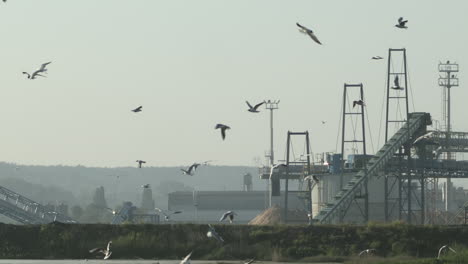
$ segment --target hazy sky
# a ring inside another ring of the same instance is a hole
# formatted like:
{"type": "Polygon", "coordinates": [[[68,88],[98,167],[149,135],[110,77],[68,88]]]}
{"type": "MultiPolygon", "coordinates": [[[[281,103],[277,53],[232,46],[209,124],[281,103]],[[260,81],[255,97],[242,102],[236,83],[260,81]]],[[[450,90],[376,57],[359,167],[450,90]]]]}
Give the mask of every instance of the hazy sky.
{"type": "Polygon", "coordinates": [[[149,166],[169,166],[189,164],[194,161],[213,160],[222,165],[254,165],[253,157],[262,157],[269,146],[269,113],[262,108],[262,113],[252,114],[246,111],[245,99],[254,103],[267,99],[281,99],[280,107],[275,116],[276,129],[275,141],[277,158],[283,158],[287,131],[310,131],[312,151],[316,153],[335,150],[344,82],[364,84],[368,112],[375,146],[378,136],[386,77],[386,61],[371,61],[371,57],[377,55],[387,58],[388,48],[406,48],[413,100],[417,111],[428,111],[438,120],[441,114],[441,90],[437,85],[437,63],[449,59],[460,63],[460,87],[453,89],[453,125],[455,130],[468,131],[463,104],[468,96],[464,71],[468,61],[468,38],[465,32],[468,22],[466,1],[297,1],[220,1],[89,0],[75,1],[53,0],[11,0],[0,4],[0,34],[2,39],[0,63],[1,160],[23,164],[54,164],[96,166],[135,166],[137,159],[147,160],[149,166]],[[35,70],[42,62],[52,61],[47,79],[27,80],[20,72],[35,70]],[[297,30],[296,21],[312,28],[324,45],[318,45],[297,30]],[[218,122],[232,126],[224,142],[214,127],[218,122]],[[409,30],[401,30],[394,27],[400,15],[408,19],[409,30]],[[129,111],[143,104],[143,112],[136,114],[129,111]]]}

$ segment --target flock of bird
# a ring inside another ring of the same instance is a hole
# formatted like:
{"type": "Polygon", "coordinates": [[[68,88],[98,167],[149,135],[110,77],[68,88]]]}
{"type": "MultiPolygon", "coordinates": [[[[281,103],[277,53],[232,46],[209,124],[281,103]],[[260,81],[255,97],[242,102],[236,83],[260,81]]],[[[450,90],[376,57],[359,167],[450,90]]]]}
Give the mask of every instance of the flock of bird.
{"type": "MultiPolygon", "coordinates": [[[[47,77],[42,74],[47,74],[48,69],[46,68],[51,62],[42,63],[39,68],[31,73],[23,72],[27,77],[28,79],[33,80],[39,77],[47,77]]],[[[112,251],[111,252],[112,241],[109,241],[106,248],[94,248],[88,251],[92,254],[102,254],[104,259],[110,258],[112,251]]],[[[312,40],[321,45],[323,45],[312,30],[296,22],[300,32],[309,36],[312,40]]],[[[213,226],[208,223],[208,228],[207,237],[212,238],[223,244],[225,240],[217,232],[213,226]]],[[[181,169],[184,175],[193,176],[195,172],[200,165],[206,165],[211,161],[206,161],[202,163],[195,163],[191,165],[186,169],[181,169]]],[[[165,221],[169,221],[172,215],[182,213],[182,211],[165,211],[159,208],[155,208],[156,211],[163,215],[164,215],[165,221]]],[[[233,223],[236,213],[232,211],[228,211],[223,214],[219,220],[221,222],[228,219],[230,223],[233,223]]],[[[232,129],[227,125],[219,123],[215,125],[215,129],[220,129],[222,139],[225,140],[227,130],[232,129]]],[[[247,100],[246,103],[248,107],[247,111],[253,113],[259,113],[259,107],[263,105],[265,102],[256,103],[253,107],[247,100]]],[[[357,255],[360,257],[372,255],[376,253],[376,249],[365,249],[357,255]]],[[[451,251],[455,253],[457,252],[451,248],[446,244],[439,249],[437,259],[446,251],[451,251]]],[[[406,23],[409,21],[400,17],[395,27],[403,29],[407,29],[406,23]]],[[[393,90],[404,90],[404,87],[400,86],[398,74],[394,79],[394,83],[393,90]]],[[[417,138],[413,144],[414,144],[422,140],[429,139],[433,132],[430,132],[417,138]]],[[[193,252],[192,250],[179,264],[190,264],[190,259],[193,252]]],[[[356,105],[365,106],[364,100],[361,99],[353,101],[353,109],[356,105]]],[[[279,167],[286,167],[286,164],[277,164],[271,167],[270,176],[270,180],[273,173],[273,170],[279,167]]],[[[131,110],[131,111],[137,113],[142,111],[143,105],[131,110]]],[[[147,162],[143,160],[137,160],[138,168],[142,168],[142,164],[147,162]]],[[[380,60],[384,58],[380,56],[375,56],[370,59],[376,60],[380,60]]],[[[252,259],[245,262],[244,264],[251,264],[256,260],[252,259]]],[[[142,188],[149,188],[150,184],[144,184],[142,188]]],[[[319,181],[314,175],[310,180],[319,181]]],[[[321,123],[325,124],[326,120],[321,123]]]]}
{"type": "MultiPolygon", "coordinates": [[[[106,248],[94,248],[88,251],[89,253],[97,255],[103,255],[103,260],[109,259],[112,254],[111,248],[112,244],[112,241],[109,241],[106,248]]],[[[212,238],[216,240],[220,243],[225,243],[224,239],[218,234],[214,227],[208,224],[208,228],[207,237],[212,238]]],[[[450,252],[457,253],[454,249],[447,245],[443,245],[443,246],[439,248],[436,260],[440,260],[441,256],[450,252]]],[[[369,248],[362,251],[358,254],[359,258],[375,256],[377,253],[376,249],[369,248]]],[[[180,264],[190,264],[191,256],[194,252],[192,251],[181,260],[180,264]]],[[[253,257],[252,259],[245,261],[244,264],[251,264],[256,261],[253,257]]]]}
{"type": "MultiPolygon", "coordinates": [[[[112,241],[109,241],[106,248],[97,247],[90,250],[89,251],[90,254],[99,255],[103,255],[103,259],[109,259],[112,254],[111,248],[112,246],[112,241]]],[[[221,244],[225,242],[223,238],[216,230],[212,225],[208,224],[208,230],[206,236],[214,239],[221,244]]],[[[223,214],[219,220],[220,223],[228,219],[230,223],[233,223],[234,218],[237,214],[233,211],[228,211],[223,214]]],[[[155,210],[164,215],[166,221],[169,221],[171,215],[178,214],[182,213],[182,211],[176,211],[172,212],[166,211],[155,207],[155,210]]],[[[193,252],[192,250],[179,264],[190,263],[190,257],[193,252]]],[[[254,262],[254,258],[245,262],[244,264],[250,264],[254,262]]],[[[115,214],[115,211],[112,212],[115,214]]],[[[107,208],[111,210],[113,209],[107,208]]]]}
{"type": "MultiPolygon", "coordinates": [[[[52,62],[47,62],[42,64],[38,69],[30,73],[23,71],[22,73],[27,76],[27,79],[33,80],[39,77],[47,77],[43,74],[48,74],[48,70],[46,67],[52,62]]],[[[299,27],[299,32],[309,36],[312,40],[318,44],[323,45],[315,34],[313,30],[298,23],[295,24],[299,27]]],[[[224,141],[226,138],[226,131],[232,128],[225,124],[219,123],[215,125],[215,129],[220,129],[221,137],[224,141]]],[[[265,102],[258,103],[253,106],[247,100],[246,103],[248,107],[247,111],[253,113],[259,113],[259,107],[263,105],[265,102]]],[[[194,163],[186,169],[181,169],[183,174],[193,176],[194,172],[200,164],[194,163]]],[[[395,27],[403,29],[407,29],[406,23],[409,21],[402,18],[404,17],[400,17],[395,27]]],[[[403,90],[404,88],[400,86],[398,76],[396,76],[394,81],[394,85],[391,89],[398,90],[403,90]]],[[[356,105],[365,106],[364,100],[360,99],[353,101],[353,109],[356,105]]],[[[143,105],[131,110],[132,112],[137,113],[142,112],[143,105]]],[[[143,160],[135,160],[138,164],[138,168],[142,168],[142,164],[147,162],[143,160]]],[[[371,58],[378,61],[384,58],[380,56],[375,56],[371,58]]],[[[322,124],[325,124],[325,121],[322,121],[322,124]]],[[[3,0],[5,2],[7,1],[3,0]]]]}

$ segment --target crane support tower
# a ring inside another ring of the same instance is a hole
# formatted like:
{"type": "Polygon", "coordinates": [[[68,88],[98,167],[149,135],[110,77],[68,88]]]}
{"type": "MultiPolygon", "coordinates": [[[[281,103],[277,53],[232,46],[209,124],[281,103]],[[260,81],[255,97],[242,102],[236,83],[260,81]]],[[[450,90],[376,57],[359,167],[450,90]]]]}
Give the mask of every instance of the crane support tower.
{"type": "MultiPolygon", "coordinates": [[[[362,83],[358,84],[346,84],[345,82],[343,93],[342,139],[341,150],[341,156],[342,160],[341,162],[340,189],[343,189],[344,169],[344,162],[346,154],[359,155],[363,155],[365,161],[367,157],[365,130],[365,103],[362,83]],[[354,133],[348,133],[347,124],[351,126],[351,131],[354,133]],[[351,102],[348,102],[350,96],[353,96],[351,102]],[[359,130],[362,135],[357,135],[359,130]],[[351,148],[346,148],[346,146],[351,146],[351,148]],[[346,150],[351,150],[351,154],[346,150]]],[[[361,204],[357,200],[363,200],[364,208],[359,210],[362,214],[364,223],[368,222],[369,216],[368,191],[368,180],[366,179],[359,193],[354,196],[356,200],[357,207],[361,204]]],[[[345,211],[340,217],[340,223],[344,217],[345,211]]]]}

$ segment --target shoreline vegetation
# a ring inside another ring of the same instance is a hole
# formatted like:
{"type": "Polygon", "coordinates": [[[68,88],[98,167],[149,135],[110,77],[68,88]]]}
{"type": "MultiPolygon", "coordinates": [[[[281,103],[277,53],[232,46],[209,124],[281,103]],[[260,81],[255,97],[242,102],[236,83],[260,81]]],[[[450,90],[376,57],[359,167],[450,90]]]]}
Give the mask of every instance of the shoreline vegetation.
{"type": "Polygon", "coordinates": [[[286,225],[255,226],[249,225],[213,225],[226,242],[222,244],[207,237],[208,226],[196,224],[135,225],[131,224],[116,225],[98,224],[70,224],[54,223],[46,225],[16,225],[0,224],[0,259],[90,259],[94,258],[87,250],[96,247],[103,247],[112,239],[112,259],[181,259],[191,251],[193,260],[244,260],[254,258],[259,261],[302,262],[377,263],[416,263],[420,264],[433,263],[468,263],[468,228],[464,226],[416,226],[397,222],[392,224],[344,225],[322,225],[308,226],[286,225]],[[447,244],[456,250],[457,254],[448,254],[441,260],[436,260],[438,249],[447,244]],[[367,248],[376,249],[376,256],[365,258],[358,258],[358,253],[367,248]]]}

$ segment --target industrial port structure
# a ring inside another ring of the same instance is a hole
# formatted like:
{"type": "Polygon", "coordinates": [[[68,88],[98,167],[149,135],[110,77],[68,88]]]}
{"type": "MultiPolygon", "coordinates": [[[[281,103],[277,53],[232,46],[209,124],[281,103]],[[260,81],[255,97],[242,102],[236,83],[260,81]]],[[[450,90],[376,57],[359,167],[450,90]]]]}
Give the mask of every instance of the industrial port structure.
{"type": "MultiPolygon", "coordinates": [[[[358,91],[353,100],[365,102],[362,84],[345,84],[343,98],[341,154],[324,154],[324,158],[312,165],[308,160],[306,165],[293,163],[286,159],[286,167],[275,169],[273,173],[272,189],[279,190],[280,179],[285,181],[285,191],[288,192],[288,180],[297,180],[308,184],[300,184],[302,191],[301,195],[308,199],[312,223],[364,223],[371,220],[386,222],[397,220],[415,224],[454,224],[466,221],[466,205],[457,208],[449,203],[453,200],[451,178],[468,178],[468,161],[456,161],[456,153],[468,152],[468,132],[459,132],[451,130],[450,103],[450,88],[458,86],[458,80],[454,73],[458,72],[458,64],[448,62],[439,64],[439,70],[444,76],[439,77],[439,84],[443,89],[443,129],[429,130],[428,126],[433,125],[430,113],[409,113],[408,79],[406,55],[406,49],[389,49],[388,60],[386,99],[385,144],[373,155],[368,155],[366,151],[365,103],[350,106],[348,91],[357,87],[358,91]],[[444,208],[440,208],[441,194],[438,183],[440,179],[446,179],[443,192],[444,208]],[[352,144],[355,151],[345,159],[346,144],[352,144]],[[398,59],[402,67],[393,67],[398,59]],[[352,136],[346,133],[348,129],[352,130],[352,136]]],[[[262,179],[268,179],[270,167],[265,167],[261,174],[262,179]]],[[[288,202],[285,198],[284,206],[285,222],[287,222],[287,210],[288,202]]],[[[290,147],[288,142],[287,152],[289,155],[290,147]]]]}
{"type": "MultiPolygon", "coordinates": [[[[268,189],[264,192],[252,191],[251,179],[245,178],[243,182],[251,182],[244,187],[244,192],[232,192],[228,194],[233,200],[241,198],[242,202],[225,204],[226,208],[216,208],[208,198],[217,196],[226,196],[226,192],[181,193],[170,195],[169,209],[194,208],[198,218],[198,210],[205,208],[214,216],[220,213],[216,210],[244,209],[235,205],[250,203],[251,207],[246,214],[251,218],[261,210],[273,205],[282,206],[284,223],[292,222],[288,217],[290,205],[297,207],[303,201],[310,217],[310,223],[365,223],[369,221],[377,221],[388,222],[398,220],[413,224],[448,224],[467,223],[468,204],[456,205],[450,203],[455,199],[451,180],[455,178],[468,178],[468,161],[457,160],[457,153],[468,152],[468,132],[453,131],[451,124],[451,88],[459,85],[457,76],[458,64],[449,62],[439,64],[440,77],[438,82],[442,89],[442,126],[431,130],[432,120],[429,113],[409,112],[409,83],[405,49],[389,49],[387,62],[385,120],[385,142],[375,154],[369,156],[366,146],[366,109],[363,84],[344,84],[343,93],[341,124],[341,153],[323,153],[319,159],[313,162],[308,131],[288,132],[285,166],[275,166],[273,147],[273,111],[278,109],[279,101],[267,101],[265,105],[270,112],[271,148],[267,155],[270,163],[260,169],[260,177],[268,182],[268,189]],[[295,138],[304,138],[306,152],[300,160],[293,159],[291,141],[295,138]],[[439,179],[445,179],[444,189],[439,188],[439,179]],[[175,202],[171,208],[171,200],[175,202]],[[353,153],[347,153],[350,148],[353,153]]],[[[26,224],[42,224],[56,221],[68,223],[76,223],[73,219],[48,208],[13,191],[0,186],[0,213],[18,222],[26,224]]],[[[157,215],[131,213],[136,209],[131,203],[127,203],[114,216],[113,223],[118,224],[133,218],[146,219],[150,222],[159,222],[157,215]]]]}

